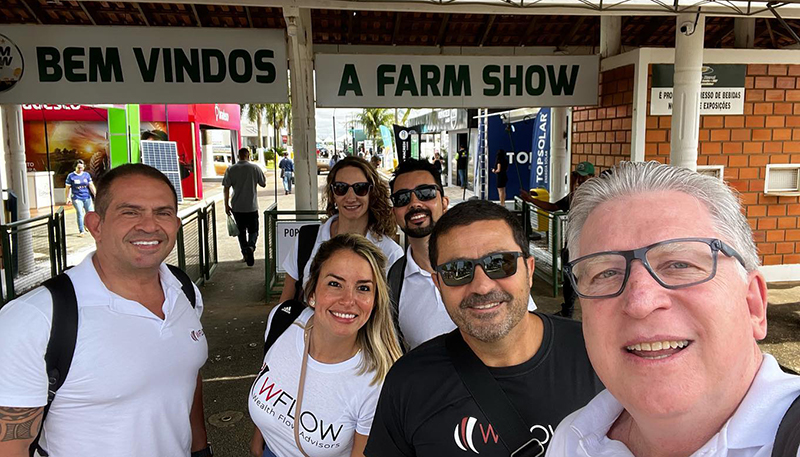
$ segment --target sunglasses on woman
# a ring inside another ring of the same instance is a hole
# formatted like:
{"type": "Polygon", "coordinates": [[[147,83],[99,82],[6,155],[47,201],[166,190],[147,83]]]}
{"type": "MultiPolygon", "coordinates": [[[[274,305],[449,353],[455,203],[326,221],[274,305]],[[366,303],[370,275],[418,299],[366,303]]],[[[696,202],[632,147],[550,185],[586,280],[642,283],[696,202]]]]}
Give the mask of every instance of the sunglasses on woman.
{"type": "Polygon", "coordinates": [[[403,207],[407,205],[411,202],[411,197],[412,193],[421,201],[429,201],[435,198],[438,187],[435,185],[430,184],[426,185],[420,185],[413,189],[407,189],[398,191],[391,195],[392,202],[395,208],[403,207]]]}
{"type": "Polygon", "coordinates": [[[369,192],[372,186],[369,182],[361,182],[350,184],[343,182],[333,182],[330,187],[333,193],[338,196],[345,196],[348,192],[348,191],[352,186],[355,195],[360,196],[366,196],[369,192]]]}
{"type": "Polygon", "coordinates": [[[479,264],[488,278],[495,279],[500,279],[512,276],[517,272],[517,259],[523,254],[520,252],[499,252],[487,255],[477,259],[460,259],[452,261],[439,265],[435,269],[439,276],[446,285],[451,287],[469,284],[474,279],[475,269],[479,264]]]}

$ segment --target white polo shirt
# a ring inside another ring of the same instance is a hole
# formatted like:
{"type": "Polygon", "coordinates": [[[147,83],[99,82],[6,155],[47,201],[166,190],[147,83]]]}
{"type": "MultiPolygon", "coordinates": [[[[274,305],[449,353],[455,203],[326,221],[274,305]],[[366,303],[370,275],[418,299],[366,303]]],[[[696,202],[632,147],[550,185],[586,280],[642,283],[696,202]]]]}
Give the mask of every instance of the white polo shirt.
{"type": "MultiPolygon", "coordinates": [[[[748,392],[734,414],[713,437],[689,457],[769,457],[772,451],[774,439],[781,420],[791,404],[800,395],[800,377],[784,373],[771,355],[765,353],[763,362],[748,392]]],[[[624,409],[608,390],[603,390],[588,405],[565,418],[557,428],[547,451],[547,457],[575,456],[582,457],[633,457],[632,453],[622,442],[609,439],[606,434],[624,409]]]]}
{"type": "MultiPolygon", "coordinates": [[[[394,240],[387,236],[382,236],[379,241],[374,232],[368,231],[366,238],[375,244],[384,254],[387,258],[386,270],[388,275],[388,268],[399,258],[403,255],[403,250],[394,240]]],[[[311,264],[322,243],[332,238],[331,233],[331,224],[340,216],[334,215],[327,220],[319,229],[315,243],[304,269],[303,280],[304,285],[308,281],[311,264]]],[[[294,248],[287,256],[282,265],[287,274],[296,280],[299,278],[299,270],[297,257],[299,242],[299,235],[295,240],[294,248]]]]}
{"type": "MultiPolygon", "coordinates": [[[[439,335],[451,332],[457,327],[447,312],[440,294],[433,281],[430,273],[418,266],[411,254],[411,247],[409,246],[406,252],[407,261],[404,273],[404,281],[399,300],[398,309],[398,318],[403,337],[411,349],[439,335]]],[[[537,310],[533,299],[529,296],[528,311],[537,310]]]]}
{"type": "MultiPolygon", "coordinates": [[[[99,278],[90,256],[67,272],[76,290],[79,318],[76,349],[68,376],[57,393],[45,422],[42,446],[53,457],[189,456],[191,443],[191,431],[189,419],[198,372],[207,359],[207,344],[199,318],[203,308],[199,290],[195,289],[197,307],[193,310],[178,281],[163,263],[160,268],[160,277],[166,300],[162,307],[166,319],[161,320],[139,303],[127,300],[109,291],[99,278]]],[[[52,322],[52,303],[49,291],[41,287],[5,305],[0,313],[0,406],[32,408],[46,405],[48,387],[44,359],[52,322]]]]}

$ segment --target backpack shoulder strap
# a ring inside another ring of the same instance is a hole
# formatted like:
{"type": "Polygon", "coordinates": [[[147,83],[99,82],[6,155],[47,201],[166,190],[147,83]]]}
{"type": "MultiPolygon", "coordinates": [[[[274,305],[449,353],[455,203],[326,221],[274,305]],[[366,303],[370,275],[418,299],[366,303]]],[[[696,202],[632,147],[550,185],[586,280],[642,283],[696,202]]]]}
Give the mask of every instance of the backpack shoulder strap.
{"type": "Polygon", "coordinates": [[[173,265],[167,264],[167,266],[172,274],[178,279],[181,284],[181,288],[193,308],[197,307],[196,306],[196,296],[192,280],[185,272],[178,267],[173,265]]]}
{"type": "MultiPolygon", "coordinates": [[[[67,275],[63,273],[44,282],[43,286],[48,289],[52,297],[52,305],[53,311],[50,335],[45,355],[46,369],[48,380],[48,399],[43,413],[42,428],[57,391],[63,384],[69,371],[74,354],[76,344],[78,328],[78,315],[77,300],[73,283],[67,275]]],[[[38,444],[41,435],[42,427],[28,450],[34,456],[34,452],[41,449],[38,444]]]]}
{"type": "Polygon", "coordinates": [[[277,305],[277,310],[273,316],[265,341],[263,351],[265,356],[269,349],[286,329],[288,329],[306,307],[302,302],[293,299],[289,299],[284,302],[277,305]]]}
{"type": "MultiPolygon", "coordinates": [[[[399,324],[399,302],[404,282],[404,273],[407,263],[407,253],[397,260],[390,268],[387,277],[387,281],[389,289],[390,297],[391,314],[397,334],[401,342],[405,341],[402,331],[399,324]]],[[[405,349],[405,344],[401,344],[401,348],[405,349]]]]}
{"type": "Polygon", "coordinates": [[[305,267],[310,259],[320,227],[317,223],[312,225],[305,225],[300,228],[298,236],[298,245],[297,260],[299,276],[296,283],[295,290],[295,299],[299,301],[302,296],[302,286],[304,278],[304,273],[305,267]]]}
{"type": "Polygon", "coordinates": [[[785,414],[781,422],[777,431],[771,456],[774,457],[796,457],[800,448],[800,395],[794,401],[785,414]]]}

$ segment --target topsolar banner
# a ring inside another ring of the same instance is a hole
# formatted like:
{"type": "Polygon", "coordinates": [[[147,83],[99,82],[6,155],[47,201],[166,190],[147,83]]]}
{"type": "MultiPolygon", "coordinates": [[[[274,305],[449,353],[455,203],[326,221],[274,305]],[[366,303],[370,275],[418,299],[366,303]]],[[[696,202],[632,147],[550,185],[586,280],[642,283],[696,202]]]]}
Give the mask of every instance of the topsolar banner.
{"type": "Polygon", "coordinates": [[[599,56],[467,56],[457,55],[417,56],[316,54],[316,74],[326,76],[316,80],[317,107],[329,107],[480,108],[505,108],[555,106],[590,106],[598,104],[599,56]]]}
{"type": "Polygon", "coordinates": [[[288,101],[286,46],[283,30],[178,29],[174,28],[140,27],[60,26],[5,25],[0,27],[0,103],[22,104],[41,103],[53,104],[194,103],[284,103],[288,101]]]}

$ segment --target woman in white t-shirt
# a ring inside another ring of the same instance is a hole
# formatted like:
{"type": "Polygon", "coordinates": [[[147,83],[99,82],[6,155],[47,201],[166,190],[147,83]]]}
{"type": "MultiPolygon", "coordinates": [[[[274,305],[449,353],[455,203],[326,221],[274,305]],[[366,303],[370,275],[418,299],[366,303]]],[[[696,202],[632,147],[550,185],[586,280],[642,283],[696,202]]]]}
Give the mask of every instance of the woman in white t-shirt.
{"type": "MultiPolygon", "coordinates": [[[[372,423],[382,383],[388,370],[401,353],[392,321],[385,273],[386,257],[375,245],[359,234],[343,234],[323,243],[311,264],[309,279],[304,290],[308,306],[268,350],[261,370],[248,395],[249,412],[256,428],[251,444],[251,454],[258,456],[303,457],[362,457],[372,423]]],[[[273,321],[280,304],[271,312],[267,327],[267,335],[273,321]]]]}
{"type": "Polygon", "coordinates": [[[308,261],[302,271],[298,263],[297,254],[299,249],[300,237],[296,239],[294,248],[288,255],[282,265],[287,274],[285,280],[280,302],[296,297],[296,284],[302,273],[303,283],[307,281],[310,265],[320,245],[338,234],[351,233],[360,234],[378,246],[388,259],[387,268],[403,255],[403,249],[391,238],[396,232],[397,228],[390,202],[388,185],[380,177],[376,169],[363,159],[357,157],[349,156],[337,162],[328,174],[325,198],[327,215],[331,217],[320,228],[308,261]]]}

